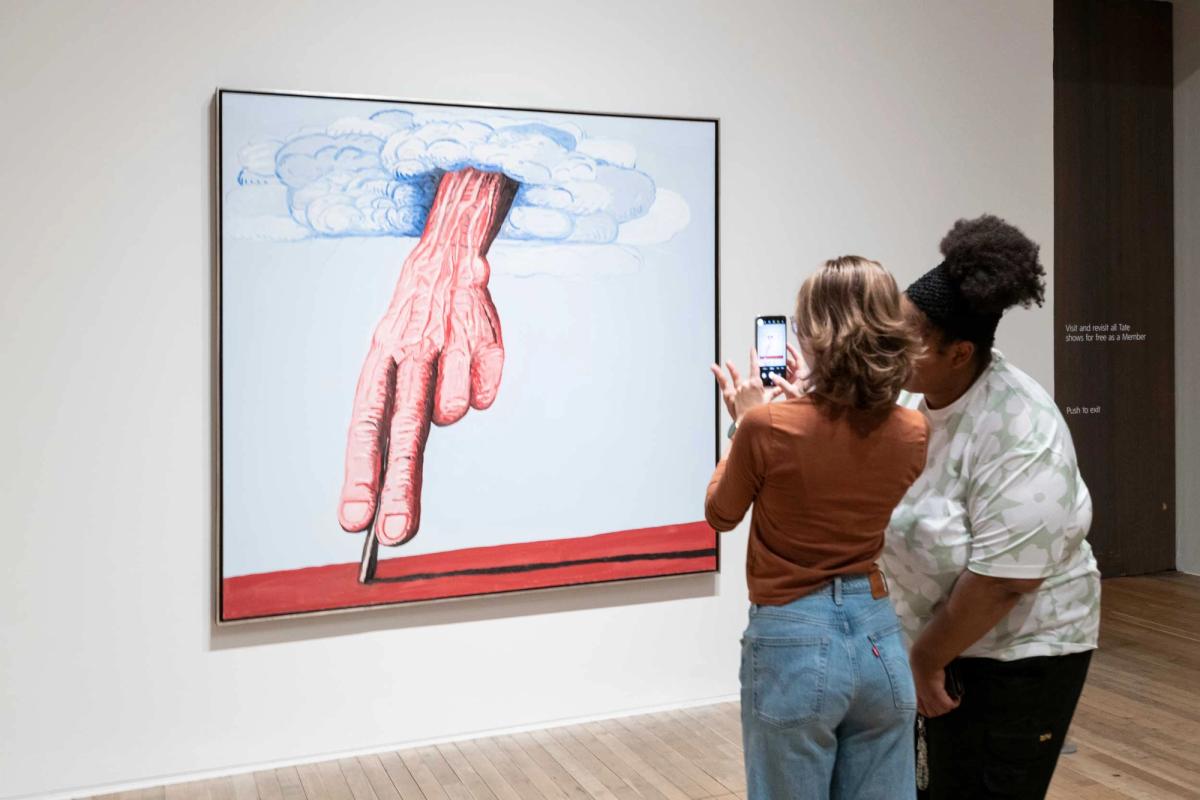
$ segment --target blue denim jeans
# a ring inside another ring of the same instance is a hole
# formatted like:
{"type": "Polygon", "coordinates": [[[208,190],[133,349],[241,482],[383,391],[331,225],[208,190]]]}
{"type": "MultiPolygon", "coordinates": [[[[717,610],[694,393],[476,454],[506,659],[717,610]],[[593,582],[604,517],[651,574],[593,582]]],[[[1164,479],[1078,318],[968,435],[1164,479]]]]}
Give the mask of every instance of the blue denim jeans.
{"type": "Polygon", "coordinates": [[[915,797],[914,731],[916,694],[897,618],[888,598],[873,600],[867,576],[839,577],[815,592],[782,606],[752,605],[743,641],[741,675],[741,713],[749,800],[904,800],[915,797]]]}

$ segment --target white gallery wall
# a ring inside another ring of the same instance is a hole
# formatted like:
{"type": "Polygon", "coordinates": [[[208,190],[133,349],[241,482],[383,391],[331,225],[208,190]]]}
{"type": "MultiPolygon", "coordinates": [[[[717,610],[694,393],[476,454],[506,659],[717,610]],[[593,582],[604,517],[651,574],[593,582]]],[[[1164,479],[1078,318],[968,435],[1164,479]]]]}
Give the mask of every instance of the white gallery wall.
{"type": "MultiPolygon", "coordinates": [[[[755,314],[788,312],[799,281],[819,259],[852,251],[883,260],[906,282],[937,263],[937,242],[955,218],[988,211],[1007,216],[1043,244],[1044,262],[1052,265],[1052,3],[1030,1],[786,2],[426,2],[38,2],[10,0],[0,5],[0,83],[3,89],[0,303],[4,333],[0,350],[0,519],[5,520],[0,586],[0,798],[73,794],[486,732],[733,697],[737,689],[738,640],[745,614],[744,527],[724,538],[721,575],[608,586],[215,629],[213,617],[213,94],[216,87],[282,89],[570,109],[721,117],[721,320],[723,353],[744,360],[755,314]]],[[[1013,314],[1002,326],[1001,345],[1039,380],[1053,378],[1050,299],[1044,309],[1013,314]]]]}
{"type": "Polygon", "coordinates": [[[1200,426],[1195,411],[1200,402],[1200,363],[1195,356],[1200,346],[1200,318],[1196,311],[1200,298],[1200,0],[1176,0],[1173,11],[1174,65],[1174,112],[1176,365],[1177,487],[1177,569],[1200,575],[1200,426]]]}

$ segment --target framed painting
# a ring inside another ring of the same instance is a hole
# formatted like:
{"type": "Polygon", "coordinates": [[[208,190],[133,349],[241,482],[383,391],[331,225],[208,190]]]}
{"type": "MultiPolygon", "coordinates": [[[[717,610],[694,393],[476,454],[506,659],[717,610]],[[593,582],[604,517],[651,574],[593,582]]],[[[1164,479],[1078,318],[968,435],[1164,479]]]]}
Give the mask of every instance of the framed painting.
{"type": "Polygon", "coordinates": [[[718,537],[703,521],[703,494],[717,451],[718,398],[706,365],[717,359],[718,122],[710,119],[554,111],[221,89],[217,94],[219,139],[220,548],[218,621],[227,622],[718,570],[718,537]]]}

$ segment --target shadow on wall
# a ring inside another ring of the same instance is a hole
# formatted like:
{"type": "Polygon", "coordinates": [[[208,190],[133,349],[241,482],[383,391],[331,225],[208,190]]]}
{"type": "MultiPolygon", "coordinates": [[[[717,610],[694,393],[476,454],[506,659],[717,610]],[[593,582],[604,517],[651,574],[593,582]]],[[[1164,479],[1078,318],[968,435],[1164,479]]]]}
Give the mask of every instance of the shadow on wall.
{"type": "Polygon", "coordinates": [[[708,573],[688,576],[672,576],[606,584],[538,590],[522,593],[440,601],[397,607],[357,610],[320,616],[306,615],[302,618],[263,620],[211,626],[210,650],[219,650],[350,635],[379,631],[474,622],[495,619],[665,602],[717,596],[719,574],[708,573]]]}

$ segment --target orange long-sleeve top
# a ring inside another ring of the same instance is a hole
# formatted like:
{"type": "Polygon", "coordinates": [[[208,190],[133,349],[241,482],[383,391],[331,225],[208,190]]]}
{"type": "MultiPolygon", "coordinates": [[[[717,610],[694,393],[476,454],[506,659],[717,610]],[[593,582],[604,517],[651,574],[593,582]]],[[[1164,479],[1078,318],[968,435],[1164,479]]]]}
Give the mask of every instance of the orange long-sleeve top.
{"type": "Polygon", "coordinates": [[[919,412],[897,406],[877,411],[834,409],[809,397],[758,406],[745,414],[735,433],[728,456],[719,462],[707,489],[705,519],[719,532],[735,528],[753,503],[746,566],[751,602],[762,605],[782,605],[807,594],[837,576],[872,573],[883,546],[885,533],[892,511],[925,467],[929,425],[919,412]]]}

